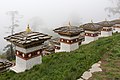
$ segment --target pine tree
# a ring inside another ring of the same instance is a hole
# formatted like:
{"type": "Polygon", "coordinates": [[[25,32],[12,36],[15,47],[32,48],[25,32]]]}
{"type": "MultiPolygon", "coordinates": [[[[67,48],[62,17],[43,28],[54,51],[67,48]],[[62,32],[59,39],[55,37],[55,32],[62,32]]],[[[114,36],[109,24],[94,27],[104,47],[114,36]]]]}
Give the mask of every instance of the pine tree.
{"type": "MultiPolygon", "coordinates": [[[[18,11],[9,11],[7,12],[7,15],[10,15],[11,18],[11,25],[8,27],[10,29],[10,32],[7,32],[10,33],[10,35],[13,35],[15,31],[15,27],[18,27],[19,25],[18,23],[19,21],[17,17],[19,16],[19,14],[18,11]],[[16,18],[17,18],[17,19],[16,18]]],[[[6,45],[6,47],[3,49],[5,51],[5,54],[4,54],[8,60],[12,60],[15,59],[15,46],[12,43],[11,44],[6,45]]]]}

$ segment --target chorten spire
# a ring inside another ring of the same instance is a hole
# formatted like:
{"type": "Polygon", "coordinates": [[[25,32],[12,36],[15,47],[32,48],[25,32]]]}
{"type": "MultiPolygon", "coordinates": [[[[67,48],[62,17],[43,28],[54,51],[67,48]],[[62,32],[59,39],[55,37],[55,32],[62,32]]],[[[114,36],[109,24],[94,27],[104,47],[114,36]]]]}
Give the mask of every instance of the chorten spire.
{"type": "Polygon", "coordinates": [[[29,23],[26,30],[27,33],[30,33],[31,31],[30,26],[29,28],[29,23]]]}
{"type": "Polygon", "coordinates": [[[105,20],[107,23],[108,25],[109,23],[107,19],[106,17],[105,20]]]}
{"type": "Polygon", "coordinates": [[[69,20],[69,25],[71,28],[71,24],[69,20]]]}
{"type": "Polygon", "coordinates": [[[71,25],[70,20],[69,23],[69,27],[68,25],[69,31],[70,32],[72,26],[71,25]]]}
{"type": "Polygon", "coordinates": [[[91,23],[93,23],[93,20],[91,18],[91,23]]]}
{"type": "Polygon", "coordinates": [[[94,27],[94,23],[92,19],[91,18],[91,22],[94,27]]]}

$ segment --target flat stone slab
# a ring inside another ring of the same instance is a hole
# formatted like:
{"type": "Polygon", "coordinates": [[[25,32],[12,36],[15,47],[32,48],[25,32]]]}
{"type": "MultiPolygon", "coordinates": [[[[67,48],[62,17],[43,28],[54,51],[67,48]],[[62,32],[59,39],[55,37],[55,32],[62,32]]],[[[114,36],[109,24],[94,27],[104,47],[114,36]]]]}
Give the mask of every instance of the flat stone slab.
{"type": "Polygon", "coordinates": [[[101,64],[103,62],[99,61],[98,64],[101,64]]]}
{"type": "Polygon", "coordinates": [[[90,78],[91,76],[92,78],[92,73],[87,71],[85,71],[81,77],[84,79],[86,79],[86,80],[90,78]]]}
{"type": "Polygon", "coordinates": [[[95,68],[91,68],[90,71],[92,73],[97,72],[101,72],[103,70],[99,67],[93,67],[95,68]]]}
{"type": "Polygon", "coordinates": [[[83,80],[81,77],[80,79],[76,79],[79,80],[83,80]]]}
{"type": "Polygon", "coordinates": [[[88,80],[91,76],[92,78],[92,73],[97,72],[101,72],[103,70],[99,67],[101,66],[101,61],[99,61],[99,62],[92,65],[91,67],[92,68],[88,70],[90,71],[85,71],[81,77],[82,78],[76,80],[80,80],[85,80],[83,79],[88,80]]]}
{"type": "Polygon", "coordinates": [[[96,63],[92,65],[92,68],[100,67],[100,64],[98,63],[96,63]]]}
{"type": "Polygon", "coordinates": [[[80,44],[82,45],[87,44],[91,42],[87,42],[85,41],[80,44]]]}
{"type": "Polygon", "coordinates": [[[26,71],[16,66],[14,66],[9,69],[17,73],[23,72],[26,71]]]}

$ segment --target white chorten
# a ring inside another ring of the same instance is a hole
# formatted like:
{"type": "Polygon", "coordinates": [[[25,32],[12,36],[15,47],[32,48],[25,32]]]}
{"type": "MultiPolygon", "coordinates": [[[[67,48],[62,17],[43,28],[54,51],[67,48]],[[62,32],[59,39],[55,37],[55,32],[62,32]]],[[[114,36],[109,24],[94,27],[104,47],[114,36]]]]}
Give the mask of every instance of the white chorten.
{"type": "Polygon", "coordinates": [[[59,34],[60,38],[60,45],[58,44],[56,45],[55,50],[57,52],[68,52],[73,51],[79,48],[80,38],[80,33],[83,32],[83,29],[75,26],[71,26],[70,22],[68,26],[61,27],[54,30],[53,31],[59,34]]]}
{"type": "Polygon", "coordinates": [[[113,33],[117,33],[116,32],[120,33],[120,19],[115,19],[117,20],[110,21],[114,24],[113,27],[113,33]]]}
{"type": "Polygon", "coordinates": [[[51,38],[51,36],[41,33],[37,32],[32,32],[29,27],[29,25],[26,30],[26,31],[14,34],[10,36],[4,38],[6,39],[6,40],[12,43],[16,46],[16,55],[15,53],[16,57],[16,65],[10,68],[12,70],[16,72],[16,73],[23,72],[26,70],[32,69],[31,68],[35,65],[40,64],[42,63],[42,59],[41,55],[42,49],[41,47],[42,43],[45,43],[43,42],[51,38]]]}
{"type": "Polygon", "coordinates": [[[85,31],[85,41],[81,44],[86,44],[96,40],[98,40],[100,32],[100,31],[102,28],[102,26],[101,26],[96,23],[88,23],[86,24],[85,24],[81,26],[85,31]]]}
{"type": "Polygon", "coordinates": [[[113,24],[111,22],[107,21],[105,21],[97,23],[103,27],[101,31],[101,36],[99,37],[105,37],[112,36],[112,31],[113,33],[112,28],[113,24]]]}

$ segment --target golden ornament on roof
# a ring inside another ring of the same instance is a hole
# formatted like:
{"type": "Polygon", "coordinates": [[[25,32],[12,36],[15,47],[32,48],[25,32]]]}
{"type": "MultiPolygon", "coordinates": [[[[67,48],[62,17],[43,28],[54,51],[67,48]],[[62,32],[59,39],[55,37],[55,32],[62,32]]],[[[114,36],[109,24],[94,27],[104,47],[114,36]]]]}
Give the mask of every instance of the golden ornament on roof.
{"type": "Polygon", "coordinates": [[[31,31],[30,26],[29,28],[29,23],[26,30],[27,33],[30,33],[31,31]]]}

